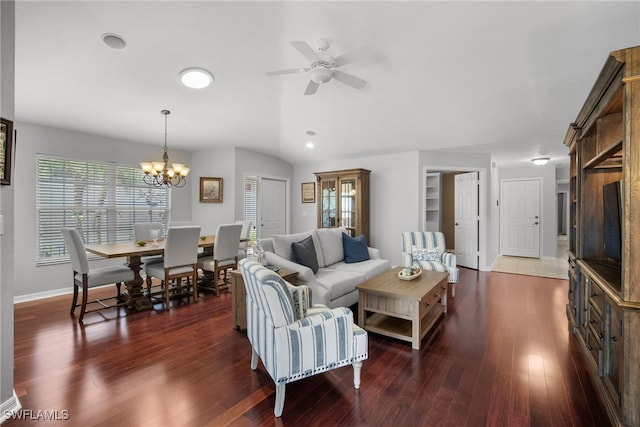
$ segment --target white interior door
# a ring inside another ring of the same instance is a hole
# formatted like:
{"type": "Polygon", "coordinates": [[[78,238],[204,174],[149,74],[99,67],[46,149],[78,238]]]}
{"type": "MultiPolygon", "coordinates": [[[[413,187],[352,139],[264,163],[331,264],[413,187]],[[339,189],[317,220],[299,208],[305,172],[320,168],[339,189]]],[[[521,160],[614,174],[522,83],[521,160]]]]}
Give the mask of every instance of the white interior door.
{"type": "Polygon", "coordinates": [[[266,238],[271,237],[276,234],[286,234],[286,181],[276,179],[262,178],[260,188],[260,223],[259,238],[266,238]]]}
{"type": "Polygon", "coordinates": [[[468,172],[470,173],[459,174],[455,176],[455,249],[457,265],[475,269],[478,269],[479,245],[479,199],[478,172],[468,172]]]}
{"type": "Polygon", "coordinates": [[[501,255],[540,258],[540,179],[531,180],[503,180],[501,184],[501,255]]]}

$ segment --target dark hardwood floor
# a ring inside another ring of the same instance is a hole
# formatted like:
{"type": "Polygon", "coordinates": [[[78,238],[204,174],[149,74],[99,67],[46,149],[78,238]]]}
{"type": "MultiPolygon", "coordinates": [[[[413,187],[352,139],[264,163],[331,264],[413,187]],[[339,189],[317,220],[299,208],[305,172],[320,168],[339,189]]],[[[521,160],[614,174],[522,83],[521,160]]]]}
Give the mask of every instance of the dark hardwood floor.
{"type": "Polygon", "coordinates": [[[70,295],[15,305],[15,389],[24,408],[36,416],[39,411],[68,411],[68,421],[7,420],[5,427],[32,425],[99,426],[200,426],[204,425],[327,426],[605,426],[610,424],[589,380],[583,358],[568,330],[565,312],[568,282],[562,280],[462,269],[455,299],[449,298],[448,313],[432,334],[424,338],[422,351],[412,351],[410,344],[369,333],[369,359],[363,363],[361,390],[353,390],[351,367],[345,367],[287,385],[283,417],[273,418],[275,386],[260,364],[257,371],[250,371],[250,347],[245,334],[231,328],[231,295],[203,294],[197,303],[186,303],[171,309],[129,314],[113,310],[86,315],[84,328],[68,315],[70,295]]]}

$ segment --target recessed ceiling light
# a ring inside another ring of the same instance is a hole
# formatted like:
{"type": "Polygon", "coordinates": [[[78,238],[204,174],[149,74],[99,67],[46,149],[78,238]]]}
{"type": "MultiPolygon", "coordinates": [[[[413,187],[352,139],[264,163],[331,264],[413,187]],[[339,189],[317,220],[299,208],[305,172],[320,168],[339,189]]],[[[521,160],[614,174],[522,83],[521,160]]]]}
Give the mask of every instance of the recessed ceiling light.
{"type": "Polygon", "coordinates": [[[207,87],[214,81],[214,77],[209,71],[202,68],[192,67],[181,71],[179,74],[180,80],[183,85],[190,88],[197,89],[202,89],[207,87]]]}
{"type": "Polygon", "coordinates": [[[112,49],[119,50],[126,48],[126,42],[121,36],[111,33],[106,33],[102,35],[102,40],[105,45],[112,49]]]}
{"type": "Polygon", "coordinates": [[[314,148],[314,143],[312,142],[307,142],[306,145],[306,147],[310,149],[314,148]]]}

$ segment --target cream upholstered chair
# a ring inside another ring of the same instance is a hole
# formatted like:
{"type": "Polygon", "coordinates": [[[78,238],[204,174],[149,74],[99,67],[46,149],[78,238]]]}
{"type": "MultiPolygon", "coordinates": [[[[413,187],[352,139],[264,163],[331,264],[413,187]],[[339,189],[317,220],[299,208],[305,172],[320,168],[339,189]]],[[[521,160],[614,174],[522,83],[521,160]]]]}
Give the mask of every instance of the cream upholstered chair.
{"type": "Polygon", "coordinates": [[[198,266],[204,272],[213,273],[210,286],[203,283],[201,287],[207,289],[215,291],[216,295],[219,295],[221,290],[228,288],[228,284],[227,271],[237,269],[238,255],[242,224],[222,224],[217,227],[213,252],[213,256],[209,256],[201,257],[198,262],[198,266]]]}
{"type": "MultiPolygon", "coordinates": [[[[149,241],[152,240],[151,230],[160,230],[161,233],[163,229],[162,223],[157,222],[138,222],[134,224],[134,241],[137,242],[141,240],[149,241]]],[[[156,256],[142,257],[142,262],[145,264],[149,264],[159,262],[163,262],[163,257],[160,255],[156,256]]]]}
{"type": "Polygon", "coordinates": [[[446,252],[446,246],[443,232],[415,231],[413,232],[403,232],[401,235],[402,259],[403,266],[410,266],[415,264],[424,270],[433,270],[441,272],[447,272],[449,275],[448,281],[451,285],[452,289],[452,297],[455,297],[455,286],[458,282],[459,276],[459,271],[456,265],[456,256],[452,253],[446,252]]]}
{"type": "MultiPolygon", "coordinates": [[[[198,300],[197,275],[197,267],[200,230],[200,226],[182,226],[180,227],[169,227],[165,240],[164,258],[162,263],[155,263],[145,266],[145,271],[148,279],[155,277],[161,279],[164,292],[164,299],[165,307],[169,308],[171,282],[176,280],[176,290],[177,294],[181,294],[181,278],[192,278],[189,282],[191,287],[193,288],[192,293],[194,300],[198,300]]],[[[150,284],[148,280],[147,284],[149,294],[151,294],[150,284]]]]}
{"type": "Polygon", "coordinates": [[[80,314],[78,318],[79,323],[83,323],[83,319],[86,313],[97,311],[113,307],[124,305],[121,294],[121,283],[134,280],[134,273],[130,268],[123,266],[106,267],[90,269],[87,255],[83,241],[77,229],[64,227],[60,229],[69,253],[73,274],[73,297],[70,314],[74,316],[75,308],[81,306],[80,314]],[[105,299],[97,299],[92,301],[88,301],[88,289],[98,286],[106,285],[115,283],[117,290],[116,296],[105,299]],[[79,287],[82,289],[82,298],[81,305],[77,303],[79,287]],[[98,308],[87,311],[87,304],[99,304],[98,308]],[[112,305],[106,304],[105,301],[115,299],[116,303],[112,305]]]}
{"type": "Polygon", "coordinates": [[[240,238],[247,241],[240,242],[238,254],[238,259],[243,259],[247,257],[248,241],[250,234],[252,224],[252,220],[236,220],[235,223],[243,225],[241,231],[240,238]]]}
{"type": "Polygon", "coordinates": [[[321,306],[309,307],[309,291],[305,285],[295,286],[288,284],[276,273],[256,262],[248,259],[242,259],[239,264],[246,287],[247,319],[247,334],[252,348],[251,369],[256,370],[258,363],[258,358],[262,359],[265,368],[276,384],[276,399],[274,413],[276,417],[281,416],[284,404],[286,384],[320,373],[348,365],[352,365],[354,370],[354,385],[357,390],[360,385],[360,373],[363,360],[368,359],[368,333],[353,323],[353,314],[348,308],[342,307],[331,309],[321,306]]]}

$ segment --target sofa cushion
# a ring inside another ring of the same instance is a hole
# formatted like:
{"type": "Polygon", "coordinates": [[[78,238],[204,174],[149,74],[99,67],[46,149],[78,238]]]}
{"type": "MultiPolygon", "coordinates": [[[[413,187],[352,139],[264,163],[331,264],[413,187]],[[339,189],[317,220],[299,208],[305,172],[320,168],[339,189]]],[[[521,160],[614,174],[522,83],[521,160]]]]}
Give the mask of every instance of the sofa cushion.
{"type": "Polygon", "coordinates": [[[291,247],[292,243],[300,242],[308,236],[312,236],[318,259],[318,266],[324,265],[324,261],[322,257],[322,253],[316,248],[320,248],[320,243],[316,234],[315,230],[311,230],[305,232],[293,234],[281,235],[274,235],[273,240],[274,252],[278,255],[290,261],[295,261],[291,247]]]}
{"type": "Polygon", "coordinates": [[[321,283],[324,288],[328,289],[332,300],[336,299],[351,292],[353,292],[356,286],[365,280],[365,274],[360,272],[348,271],[343,271],[327,268],[320,268],[316,276],[316,280],[321,283]]]}
{"type": "Polygon", "coordinates": [[[371,259],[358,263],[350,263],[348,264],[344,262],[337,263],[331,266],[330,269],[338,271],[351,272],[364,275],[364,280],[368,280],[390,269],[391,265],[388,260],[376,258],[378,259],[371,259]]]}
{"type": "Polygon", "coordinates": [[[344,263],[358,263],[369,259],[369,255],[366,241],[364,235],[360,235],[354,238],[343,232],[342,235],[342,240],[344,252],[344,263]]]}
{"type": "Polygon", "coordinates": [[[301,264],[309,268],[316,274],[318,270],[318,261],[316,252],[312,236],[309,236],[299,242],[294,243],[293,242],[291,246],[294,257],[294,261],[299,264],[301,264]]]}
{"type": "Polygon", "coordinates": [[[323,262],[319,264],[322,267],[327,267],[333,264],[344,260],[344,251],[342,241],[342,233],[346,231],[346,228],[341,227],[339,228],[321,228],[316,230],[323,258],[323,262]]]}

